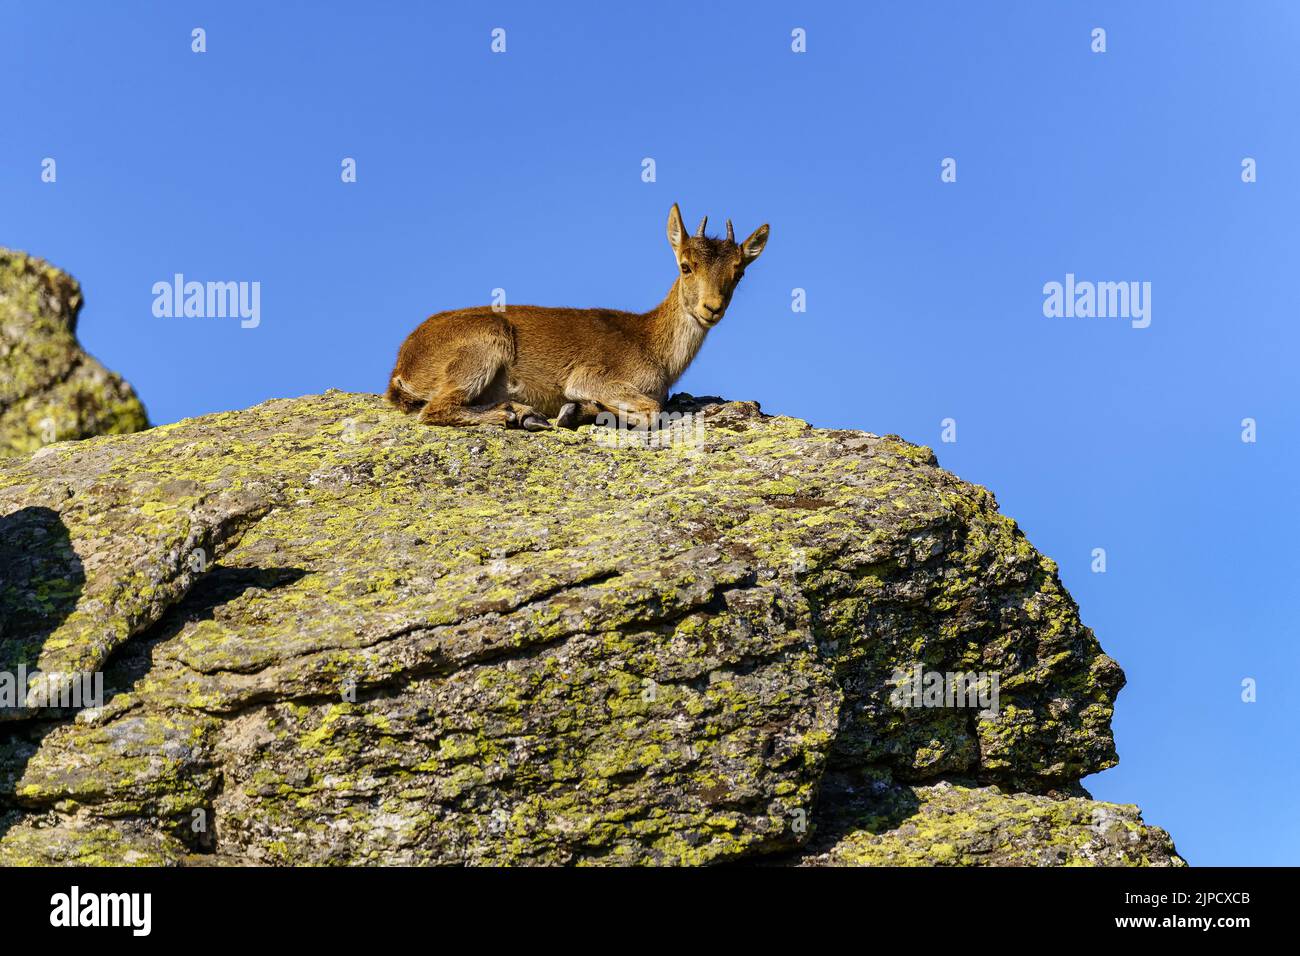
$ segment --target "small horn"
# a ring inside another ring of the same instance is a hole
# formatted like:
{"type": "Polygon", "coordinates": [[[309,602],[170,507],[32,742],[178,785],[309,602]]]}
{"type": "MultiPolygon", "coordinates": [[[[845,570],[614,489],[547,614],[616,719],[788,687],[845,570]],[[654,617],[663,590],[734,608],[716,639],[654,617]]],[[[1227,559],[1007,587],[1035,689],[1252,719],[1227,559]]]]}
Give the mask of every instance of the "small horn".
{"type": "Polygon", "coordinates": [[[734,243],[734,234],[731,220],[726,220],[726,226],[727,240],[734,243]]]}
{"type": "Polygon", "coordinates": [[[696,237],[704,237],[704,232],[708,219],[707,215],[703,217],[695,234],[696,237]]]}

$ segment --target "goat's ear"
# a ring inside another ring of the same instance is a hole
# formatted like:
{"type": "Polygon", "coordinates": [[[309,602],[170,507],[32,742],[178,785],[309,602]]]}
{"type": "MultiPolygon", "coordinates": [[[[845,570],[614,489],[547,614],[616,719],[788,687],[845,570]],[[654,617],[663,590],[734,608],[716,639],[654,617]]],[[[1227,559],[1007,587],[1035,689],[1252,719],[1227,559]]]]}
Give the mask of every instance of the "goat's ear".
{"type": "Polygon", "coordinates": [[[742,255],[747,265],[759,256],[765,247],[768,238],[769,230],[768,224],[763,224],[746,239],[742,246],[742,255]]]}
{"type": "Polygon", "coordinates": [[[670,211],[667,224],[667,237],[674,250],[679,249],[686,237],[684,225],[678,204],[674,203],[670,211]]]}

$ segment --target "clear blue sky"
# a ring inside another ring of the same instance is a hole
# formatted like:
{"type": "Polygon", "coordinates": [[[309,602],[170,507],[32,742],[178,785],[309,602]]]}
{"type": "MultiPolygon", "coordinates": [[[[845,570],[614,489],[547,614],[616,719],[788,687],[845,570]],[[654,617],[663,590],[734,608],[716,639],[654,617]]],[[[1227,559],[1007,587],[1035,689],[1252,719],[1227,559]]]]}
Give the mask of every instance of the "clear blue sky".
{"type": "Polygon", "coordinates": [[[747,400],[824,425],[898,434],[935,448],[942,465],[989,488],[1060,570],[1103,645],[1130,677],[1114,719],[1121,766],[1085,781],[1099,798],[1138,803],[1194,864],[1300,863],[1297,654],[1300,547],[1296,266],[1300,240],[1299,5],[1286,2],[763,2],[539,3],[6,3],[0,35],[8,104],[0,132],[0,242],[45,256],[84,284],[83,343],[136,386],[156,423],[329,388],[381,391],[400,339],[429,312],[485,302],[501,286],[510,302],[647,308],[661,299],[675,274],[663,226],[675,200],[690,223],[731,217],[742,234],[770,221],[771,241],[680,387],[747,400]],[[242,330],[236,320],[154,318],[151,287],[178,272],[194,279],[261,282],[261,326],[242,330]],[[1079,279],[1152,282],[1152,323],[1043,316],[1043,283],[1079,279]],[[342,158],[357,159],[358,183],[340,182],[342,158]],[[192,28],[206,28],[208,53],[191,53],[192,28]],[[1107,29],[1107,53],[1090,52],[1092,28],[1107,29]],[[1242,158],[1257,159],[1258,183],[1241,182],[1242,158]],[[57,160],[57,183],[39,181],[44,157],[57,160]],[[939,181],[944,157],[957,159],[957,182],[939,181]],[[1258,420],[1258,442],[1241,442],[1244,417],[1258,420]],[[494,27],[506,29],[506,54],[489,51],[494,27]],[[807,53],[791,52],[793,28],[807,29],[807,53]],[[791,312],[793,288],[807,289],[807,313],[791,312]],[[941,443],[942,419],[957,420],[957,442],[941,443]],[[1246,677],[1258,680],[1258,702],[1240,701],[1246,677]],[[1107,573],[1089,570],[1096,547],[1107,549],[1107,573]],[[656,160],[657,182],[642,182],[642,158],[656,160]]]}

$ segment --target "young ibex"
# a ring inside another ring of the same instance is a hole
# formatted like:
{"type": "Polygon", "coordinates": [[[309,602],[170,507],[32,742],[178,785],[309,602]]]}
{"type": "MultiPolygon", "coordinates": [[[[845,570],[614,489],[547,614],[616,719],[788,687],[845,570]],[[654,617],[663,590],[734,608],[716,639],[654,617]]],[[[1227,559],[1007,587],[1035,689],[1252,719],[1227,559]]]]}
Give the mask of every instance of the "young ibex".
{"type": "Polygon", "coordinates": [[[403,411],[419,411],[423,423],[458,426],[491,424],[535,430],[551,427],[548,418],[569,429],[591,422],[603,411],[621,416],[629,428],[653,428],[670,389],[697,354],[708,330],[720,321],[747,266],[761,254],[770,230],[765,223],[740,245],[735,242],[731,221],[726,222],[726,240],[705,236],[706,216],[693,236],[687,236],[677,204],[669,213],[667,233],[680,271],[665,300],[645,314],[613,310],[509,306],[498,312],[486,306],[445,312],[428,317],[401,345],[387,391],[388,400],[403,411]]]}

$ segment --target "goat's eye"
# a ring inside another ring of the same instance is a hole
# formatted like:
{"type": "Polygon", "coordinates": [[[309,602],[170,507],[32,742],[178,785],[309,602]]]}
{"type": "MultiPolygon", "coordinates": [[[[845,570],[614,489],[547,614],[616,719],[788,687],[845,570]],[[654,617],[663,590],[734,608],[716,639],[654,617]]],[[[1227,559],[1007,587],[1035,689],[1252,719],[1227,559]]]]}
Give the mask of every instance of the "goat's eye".
{"type": "Polygon", "coordinates": [[[685,276],[686,275],[690,275],[692,271],[690,265],[684,262],[681,265],[681,274],[685,276]]]}

